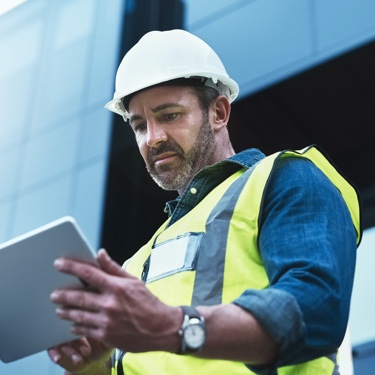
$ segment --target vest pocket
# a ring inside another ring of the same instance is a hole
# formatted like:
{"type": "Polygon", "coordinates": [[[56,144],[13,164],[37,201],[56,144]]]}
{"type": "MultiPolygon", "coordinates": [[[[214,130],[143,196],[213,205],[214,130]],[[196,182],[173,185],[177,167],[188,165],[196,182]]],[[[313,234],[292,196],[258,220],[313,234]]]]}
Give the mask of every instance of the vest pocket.
{"type": "Polygon", "coordinates": [[[147,275],[143,276],[144,280],[149,283],[168,276],[181,272],[195,270],[199,253],[199,246],[204,233],[202,232],[189,232],[161,243],[154,244],[151,251],[151,255],[146,262],[144,269],[147,270],[147,275]]]}

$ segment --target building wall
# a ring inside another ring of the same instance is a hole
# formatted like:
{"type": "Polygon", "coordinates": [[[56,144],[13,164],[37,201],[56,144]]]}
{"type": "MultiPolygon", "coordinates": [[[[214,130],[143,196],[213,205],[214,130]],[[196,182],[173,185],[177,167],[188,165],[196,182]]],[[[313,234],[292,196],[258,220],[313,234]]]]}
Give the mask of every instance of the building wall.
{"type": "Polygon", "coordinates": [[[207,41],[223,59],[229,73],[240,85],[240,98],[324,61],[369,41],[375,39],[375,2],[370,0],[287,0],[185,0],[187,14],[186,21],[186,28],[207,41]]]}
{"type": "MultiPolygon", "coordinates": [[[[118,52],[123,16],[123,0],[108,0],[30,0],[0,17],[0,242],[4,241],[65,215],[74,215],[95,249],[99,246],[108,149],[112,119],[111,115],[103,106],[113,96],[113,83],[118,60],[118,52]]],[[[60,368],[52,364],[45,352],[8,364],[0,363],[0,375],[38,374],[51,375],[62,373],[60,368]]]]}
{"type": "MultiPolygon", "coordinates": [[[[312,0],[234,0],[229,2],[225,0],[185,0],[186,10],[186,29],[199,36],[210,44],[222,59],[230,76],[240,84],[239,99],[330,59],[340,54],[347,52],[375,39],[375,2],[371,0],[312,0]]],[[[375,280],[373,269],[375,262],[374,248],[375,228],[370,228],[364,232],[363,240],[358,250],[357,265],[349,324],[349,343],[354,346],[375,341],[375,326],[372,321],[375,314],[375,304],[370,296],[375,296],[375,280]]],[[[363,365],[361,375],[373,373],[373,369],[369,368],[365,374],[363,365]]]]}

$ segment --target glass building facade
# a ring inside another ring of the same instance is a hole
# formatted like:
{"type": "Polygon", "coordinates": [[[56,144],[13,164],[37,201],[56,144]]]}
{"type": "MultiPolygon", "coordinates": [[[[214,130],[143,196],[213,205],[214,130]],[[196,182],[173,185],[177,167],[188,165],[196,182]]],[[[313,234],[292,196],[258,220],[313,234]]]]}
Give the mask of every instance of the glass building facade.
{"type": "MultiPolygon", "coordinates": [[[[94,247],[98,249],[101,232],[101,217],[105,187],[107,158],[111,129],[111,115],[103,106],[113,96],[113,83],[118,60],[118,52],[125,1],[119,0],[30,0],[0,17],[0,237],[0,241],[7,240],[65,215],[74,216],[94,247]]],[[[45,353],[41,353],[6,365],[0,362],[1,375],[33,374],[48,375],[62,373],[61,369],[53,365],[45,353]]]]}

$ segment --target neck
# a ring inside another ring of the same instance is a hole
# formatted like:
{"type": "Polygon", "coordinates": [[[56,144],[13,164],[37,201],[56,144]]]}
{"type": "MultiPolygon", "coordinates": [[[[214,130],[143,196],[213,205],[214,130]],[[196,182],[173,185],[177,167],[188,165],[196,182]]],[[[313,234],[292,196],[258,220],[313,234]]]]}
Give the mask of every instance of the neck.
{"type": "MultiPolygon", "coordinates": [[[[224,145],[218,145],[214,154],[210,161],[199,170],[196,172],[198,173],[203,169],[208,166],[215,164],[228,158],[236,154],[235,153],[235,152],[232,145],[228,139],[227,145],[226,143],[225,148],[224,145]]],[[[182,196],[189,184],[190,184],[191,180],[189,180],[182,188],[177,190],[179,196],[182,196]]]]}

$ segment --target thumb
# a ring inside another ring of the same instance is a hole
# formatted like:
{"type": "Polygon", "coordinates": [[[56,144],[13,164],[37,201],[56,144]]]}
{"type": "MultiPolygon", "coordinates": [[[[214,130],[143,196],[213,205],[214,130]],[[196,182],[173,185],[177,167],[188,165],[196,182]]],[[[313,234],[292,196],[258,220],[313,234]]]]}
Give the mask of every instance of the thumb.
{"type": "Polygon", "coordinates": [[[110,257],[105,249],[100,249],[97,255],[97,259],[102,269],[103,270],[107,273],[116,276],[122,276],[122,277],[127,274],[126,273],[121,267],[118,263],[117,263],[110,257]]]}

